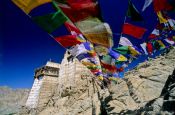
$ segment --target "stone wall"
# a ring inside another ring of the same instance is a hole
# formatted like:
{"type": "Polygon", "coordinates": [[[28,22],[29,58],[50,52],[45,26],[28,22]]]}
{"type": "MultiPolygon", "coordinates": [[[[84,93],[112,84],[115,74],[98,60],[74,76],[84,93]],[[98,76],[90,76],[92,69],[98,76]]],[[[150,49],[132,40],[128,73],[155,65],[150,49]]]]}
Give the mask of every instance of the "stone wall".
{"type": "Polygon", "coordinates": [[[82,76],[87,74],[89,76],[93,76],[89,70],[75,58],[73,58],[67,53],[65,53],[65,55],[61,63],[60,68],[59,76],[58,80],[60,89],[64,87],[71,87],[69,86],[73,87],[76,86],[76,85],[78,81],[82,76]]]}
{"type": "Polygon", "coordinates": [[[39,97],[40,90],[43,82],[43,76],[39,77],[41,78],[35,78],[33,85],[31,89],[30,93],[26,102],[26,106],[30,108],[36,108],[37,106],[38,101],[39,97]]]}
{"type": "Polygon", "coordinates": [[[45,66],[38,68],[35,71],[35,77],[33,85],[27,100],[26,105],[27,107],[32,108],[41,108],[47,105],[47,104],[49,100],[53,94],[56,86],[57,86],[58,82],[59,68],[60,65],[57,63],[52,62],[48,61],[45,66]]]}
{"type": "Polygon", "coordinates": [[[46,106],[50,98],[52,97],[56,87],[57,87],[58,83],[58,78],[56,77],[44,76],[43,79],[42,85],[40,89],[38,100],[37,107],[42,107],[46,106]]]}

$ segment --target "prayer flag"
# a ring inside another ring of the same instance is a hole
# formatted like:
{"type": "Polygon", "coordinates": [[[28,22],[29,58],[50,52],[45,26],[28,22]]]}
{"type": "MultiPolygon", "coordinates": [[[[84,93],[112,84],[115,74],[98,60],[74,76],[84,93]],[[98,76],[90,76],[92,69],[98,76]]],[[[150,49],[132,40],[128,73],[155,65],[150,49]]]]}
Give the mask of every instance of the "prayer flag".
{"type": "Polygon", "coordinates": [[[54,13],[48,14],[41,16],[34,17],[32,18],[34,21],[35,22],[46,31],[49,33],[53,32],[55,30],[67,21],[68,19],[63,13],[61,10],[58,10],[58,11],[54,13]]]}
{"type": "Polygon", "coordinates": [[[148,53],[146,49],[146,45],[147,45],[145,42],[139,45],[142,47],[142,48],[145,54],[148,55],[148,53]]]}
{"type": "Polygon", "coordinates": [[[124,55],[129,54],[129,51],[128,46],[123,46],[116,48],[112,48],[116,51],[119,52],[119,53],[124,55]]]}
{"type": "Polygon", "coordinates": [[[153,50],[153,47],[151,42],[148,42],[146,47],[149,54],[152,54],[153,50]]]}
{"type": "Polygon", "coordinates": [[[153,0],[153,3],[155,12],[158,12],[164,10],[171,10],[173,7],[169,4],[167,0],[153,0]]]}
{"type": "Polygon", "coordinates": [[[16,5],[27,14],[31,13],[30,12],[30,11],[39,6],[46,3],[52,2],[52,0],[12,0],[12,2],[16,5]]]}
{"type": "Polygon", "coordinates": [[[149,7],[153,1],[154,0],[145,0],[144,7],[143,5],[142,11],[145,11],[147,7],[149,7]]]}
{"type": "Polygon", "coordinates": [[[150,33],[149,39],[152,39],[157,38],[160,34],[160,33],[158,29],[154,29],[151,34],[150,33]]]}
{"type": "Polygon", "coordinates": [[[78,44],[82,43],[80,42],[82,41],[78,40],[76,35],[65,35],[67,36],[56,37],[55,40],[60,43],[63,47],[68,47],[78,44]]]}
{"type": "Polygon", "coordinates": [[[77,56],[81,54],[87,53],[88,51],[84,46],[83,42],[82,44],[77,44],[77,45],[72,47],[68,50],[71,54],[72,55],[76,57],[77,56]]]}
{"type": "Polygon", "coordinates": [[[157,15],[160,22],[161,23],[167,23],[169,21],[165,18],[164,18],[160,10],[159,12],[158,10],[157,15]]]}
{"type": "Polygon", "coordinates": [[[73,35],[78,34],[82,34],[78,28],[71,22],[68,22],[68,21],[64,23],[66,27],[71,33],[73,35]]]}
{"type": "Polygon", "coordinates": [[[174,39],[170,39],[168,38],[163,40],[167,41],[166,42],[172,45],[174,45],[175,43],[173,40],[174,39]]]}
{"type": "Polygon", "coordinates": [[[146,31],[146,29],[141,27],[137,26],[127,23],[126,22],[123,26],[123,34],[126,34],[134,37],[138,39],[141,39],[144,34],[146,31]]]}
{"type": "Polygon", "coordinates": [[[133,46],[133,44],[125,37],[121,37],[119,43],[120,45],[125,46],[133,46]]]}

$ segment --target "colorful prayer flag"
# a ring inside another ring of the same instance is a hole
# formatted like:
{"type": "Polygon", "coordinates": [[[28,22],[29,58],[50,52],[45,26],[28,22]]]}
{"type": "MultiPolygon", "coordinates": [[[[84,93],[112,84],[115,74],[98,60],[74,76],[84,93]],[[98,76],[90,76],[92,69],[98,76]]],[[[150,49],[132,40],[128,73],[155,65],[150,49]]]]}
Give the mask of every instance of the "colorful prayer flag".
{"type": "Polygon", "coordinates": [[[77,45],[70,48],[69,48],[68,52],[69,51],[71,55],[75,56],[75,57],[81,54],[87,53],[88,51],[85,47],[83,43],[79,44],[77,44],[77,45]]]}
{"type": "Polygon", "coordinates": [[[62,45],[62,46],[66,48],[66,47],[70,47],[76,45],[76,44],[80,44],[82,42],[78,40],[76,35],[67,35],[65,36],[57,37],[54,39],[62,45]]]}
{"type": "Polygon", "coordinates": [[[168,21],[170,25],[174,30],[175,28],[175,20],[171,19],[168,19],[168,21]]]}
{"type": "Polygon", "coordinates": [[[167,23],[169,21],[165,18],[164,18],[160,10],[159,12],[158,10],[157,15],[160,22],[161,23],[167,23]]]}
{"type": "Polygon", "coordinates": [[[174,39],[170,39],[168,38],[163,40],[167,41],[166,42],[172,45],[174,45],[175,43],[173,40],[174,39]]]}
{"type": "Polygon", "coordinates": [[[108,53],[108,48],[105,47],[100,45],[98,45],[94,46],[94,48],[95,50],[99,56],[107,55],[108,53]]]}
{"type": "Polygon", "coordinates": [[[121,37],[119,43],[120,45],[125,46],[133,46],[133,44],[125,37],[121,37]]]}
{"type": "Polygon", "coordinates": [[[149,7],[153,1],[154,0],[145,0],[145,2],[143,6],[142,11],[145,11],[147,7],[149,7]]]}
{"type": "Polygon", "coordinates": [[[152,39],[157,38],[160,34],[160,33],[158,29],[154,29],[151,34],[150,33],[149,39],[152,39]]]}
{"type": "Polygon", "coordinates": [[[117,61],[122,62],[124,62],[128,60],[125,56],[121,55],[120,55],[118,59],[117,60],[117,61]]]}
{"type": "Polygon", "coordinates": [[[151,42],[148,42],[146,46],[147,50],[148,53],[151,54],[152,54],[153,50],[153,47],[151,42]]]}
{"type": "Polygon", "coordinates": [[[139,55],[141,54],[136,50],[135,51],[134,47],[130,46],[128,46],[129,51],[132,56],[135,57],[139,55]]]}
{"type": "Polygon", "coordinates": [[[159,44],[161,49],[164,49],[165,47],[165,46],[161,40],[157,40],[157,41],[159,44]]]}
{"type": "Polygon", "coordinates": [[[118,59],[119,58],[121,54],[120,54],[116,52],[111,49],[109,49],[109,55],[113,57],[114,59],[118,59]]]}
{"type": "Polygon", "coordinates": [[[146,31],[146,29],[142,27],[137,26],[127,23],[126,22],[123,26],[123,30],[122,33],[125,34],[132,36],[138,39],[141,39],[144,34],[146,31]]]}
{"type": "Polygon", "coordinates": [[[73,35],[82,34],[80,30],[71,22],[68,22],[68,21],[64,23],[66,27],[71,33],[73,35]]]}
{"type": "Polygon", "coordinates": [[[158,12],[164,10],[171,10],[173,8],[168,2],[168,0],[153,0],[153,3],[155,12],[158,12]]]}
{"type": "Polygon", "coordinates": [[[83,32],[84,35],[87,39],[88,40],[92,43],[93,43],[105,46],[106,47],[111,47],[113,46],[112,33],[108,24],[107,23],[103,23],[99,25],[98,25],[93,28],[89,29],[91,30],[85,30],[87,31],[83,32]]]}
{"type": "Polygon", "coordinates": [[[15,4],[22,10],[27,14],[29,14],[31,10],[32,10],[37,7],[46,3],[52,2],[52,0],[13,0],[11,1],[15,4]]]}
{"type": "Polygon", "coordinates": [[[102,67],[112,72],[116,72],[116,66],[115,65],[107,64],[103,62],[101,62],[102,67]]]}
{"type": "Polygon", "coordinates": [[[148,53],[146,49],[146,45],[147,45],[145,42],[139,45],[142,47],[142,48],[145,54],[148,55],[148,53]]]}
{"type": "Polygon", "coordinates": [[[85,19],[89,17],[96,17],[98,15],[98,11],[97,4],[93,2],[89,3],[91,4],[85,3],[79,3],[79,1],[77,1],[77,3],[68,2],[69,4],[70,5],[64,4],[58,4],[58,5],[63,11],[70,19],[72,22],[77,22],[81,20],[85,19]]]}
{"type": "Polygon", "coordinates": [[[128,46],[120,46],[122,47],[112,48],[119,53],[124,55],[129,54],[129,51],[128,46]]]}
{"type": "Polygon", "coordinates": [[[68,19],[62,12],[63,11],[59,10],[58,11],[54,13],[48,14],[41,16],[34,17],[32,18],[34,21],[35,22],[46,31],[49,33],[53,32],[55,30],[60,26],[65,23],[68,19]]]}

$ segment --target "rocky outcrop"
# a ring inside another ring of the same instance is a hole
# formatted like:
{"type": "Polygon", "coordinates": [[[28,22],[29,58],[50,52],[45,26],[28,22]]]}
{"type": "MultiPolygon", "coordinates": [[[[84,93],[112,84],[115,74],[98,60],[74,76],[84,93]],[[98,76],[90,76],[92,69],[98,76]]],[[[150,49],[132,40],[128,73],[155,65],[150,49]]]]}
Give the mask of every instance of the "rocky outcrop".
{"type": "Polygon", "coordinates": [[[101,82],[98,81],[90,72],[81,65],[82,68],[84,68],[76,77],[76,82],[70,82],[72,79],[68,77],[69,80],[65,80],[64,83],[59,83],[56,89],[54,95],[50,99],[46,106],[42,108],[38,108],[30,110],[23,109],[22,114],[53,115],[100,115],[98,114],[105,115],[130,114],[145,114],[149,115],[156,114],[173,114],[174,110],[174,100],[175,94],[174,75],[173,71],[175,67],[175,49],[174,49],[164,56],[159,56],[155,59],[151,59],[150,61],[139,64],[136,68],[126,73],[124,79],[119,79],[117,83],[111,83],[108,88],[100,87],[101,82]],[[71,85],[70,83],[75,83],[71,85]]]}
{"type": "MultiPolygon", "coordinates": [[[[113,109],[109,109],[109,114],[127,114],[139,114],[140,110],[144,111],[145,112],[151,111],[155,112],[151,114],[159,113],[160,111],[161,110],[157,108],[162,108],[165,104],[164,98],[161,96],[164,95],[160,92],[168,93],[167,88],[170,87],[166,85],[169,79],[169,75],[172,74],[173,71],[175,67],[175,50],[173,49],[172,51],[165,56],[160,56],[147,62],[139,64],[135,69],[126,73],[124,79],[119,81],[116,85],[112,84],[110,88],[109,88],[111,100],[107,102],[106,101],[106,106],[113,107],[113,109]],[[150,105],[152,105],[151,109],[150,110],[150,105]],[[146,109],[141,109],[141,108],[145,108],[146,109]]],[[[172,92],[174,92],[175,93],[173,89],[172,92]]]]}
{"type": "Polygon", "coordinates": [[[170,74],[165,84],[160,96],[159,97],[152,100],[147,103],[146,104],[146,105],[140,108],[133,111],[129,110],[125,111],[124,114],[143,114],[150,115],[161,114],[166,115],[164,114],[169,115],[174,115],[175,113],[175,108],[174,110],[175,106],[175,68],[173,72],[171,76],[170,74]]]}
{"type": "Polygon", "coordinates": [[[102,109],[101,105],[103,98],[102,100],[103,95],[109,95],[109,93],[107,89],[106,90],[102,90],[100,86],[101,82],[97,81],[96,77],[83,65],[75,59],[71,59],[66,54],[61,64],[60,77],[58,79],[59,83],[58,84],[56,88],[55,86],[55,91],[54,95],[51,96],[49,101],[46,106],[45,106],[38,108],[31,109],[25,108],[22,109],[21,114],[30,114],[49,115],[47,114],[56,115],[74,115],[81,114],[83,115],[100,114],[102,109]],[[72,75],[72,71],[74,71],[73,73],[72,75]],[[61,75],[63,75],[65,76],[61,76],[61,75]],[[68,73],[66,74],[63,73],[68,73]]]}
{"type": "Polygon", "coordinates": [[[27,99],[29,93],[29,89],[12,89],[8,87],[4,86],[5,87],[0,87],[0,115],[5,115],[18,113],[20,108],[22,107],[20,106],[24,106],[27,99]]]}

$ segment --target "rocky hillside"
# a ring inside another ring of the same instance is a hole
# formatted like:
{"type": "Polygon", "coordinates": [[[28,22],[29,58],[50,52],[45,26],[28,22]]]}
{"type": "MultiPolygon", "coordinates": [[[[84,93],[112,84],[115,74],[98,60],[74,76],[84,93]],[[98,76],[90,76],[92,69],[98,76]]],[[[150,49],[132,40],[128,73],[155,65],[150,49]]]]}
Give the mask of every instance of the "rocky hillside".
{"type": "Polygon", "coordinates": [[[174,49],[164,56],[160,56],[155,59],[152,59],[151,61],[140,64],[137,68],[133,70],[126,73],[124,79],[119,81],[120,82],[116,85],[111,85],[110,90],[109,88],[110,94],[110,95],[107,99],[106,104],[109,114],[122,114],[120,113],[127,114],[146,114],[150,115],[155,114],[161,114],[160,112],[164,113],[165,111],[166,112],[172,115],[175,110],[170,108],[170,103],[174,103],[175,95],[175,80],[174,82],[175,76],[175,51],[174,49]],[[112,107],[112,109],[108,109],[112,107]]]}
{"type": "Polygon", "coordinates": [[[74,87],[70,87],[66,83],[64,87],[58,86],[54,94],[50,99],[50,100],[45,107],[30,110],[26,108],[22,108],[21,114],[30,114],[49,115],[47,114],[54,115],[100,115],[98,114],[104,115],[131,114],[139,114],[137,115],[144,114],[148,115],[157,114],[174,114],[175,110],[173,109],[175,104],[175,61],[175,49],[172,49],[170,52],[163,56],[160,56],[147,62],[145,62],[139,65],[133,70],[126,73],[124,79],[119,79],[117,83],[113,83],[107,88],[98,87],[100,83],[91,76],[82,78],[81,76],[78,83],[74,87]]]}
{"type": "Polygon", "coordinates": [[[27,89],[15,89],[15,90],[5,86],[4,87],[0,87],[0,115],[7,115],[11,114],[18,113],[20,108],[22,107],[20,106],[24,106],[27,99],[28,93],[29,95],[29,90],[27,89]]]}

